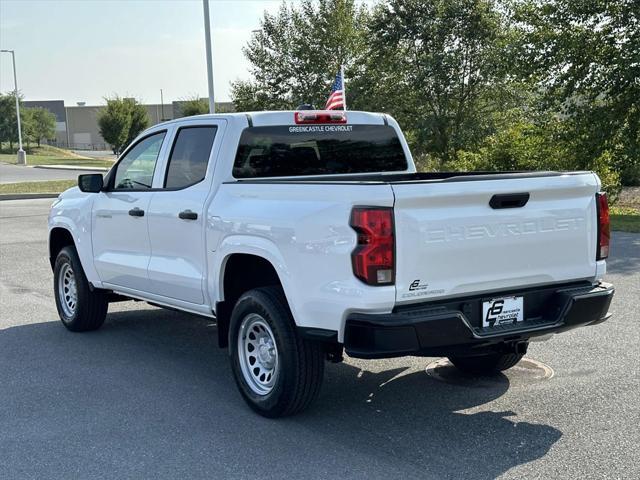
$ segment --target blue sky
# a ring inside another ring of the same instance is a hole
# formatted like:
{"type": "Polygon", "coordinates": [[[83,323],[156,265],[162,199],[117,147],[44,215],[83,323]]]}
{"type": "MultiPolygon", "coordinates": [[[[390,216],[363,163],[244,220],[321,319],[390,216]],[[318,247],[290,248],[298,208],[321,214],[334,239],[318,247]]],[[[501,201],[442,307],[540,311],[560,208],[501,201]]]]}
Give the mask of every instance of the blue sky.
{"type": "MultiPolygon", "coordinates": [[[[195,95],[206,96],[207,91],[202,0],[0,0],[0,49],[15,49],[19,87],[27,100],[63,99],[68,106],[82,100],[90,104],[103,103],[103,97],[114,94],[137,97],[146,103],[159,103],[161,87],[166,102],[182,99],[195,95]]],[[[264,11],[276,12],[281,0],[210,0],[210,7],[213,41],[216,100],[229,100],[231,80],[249,78],[248,64],[241,52],[253,29],[257,29],[264,11]]],[[[0,91],[4,93],[14,89],[10,55],[3,53],[0,57],[0,91]]]]}

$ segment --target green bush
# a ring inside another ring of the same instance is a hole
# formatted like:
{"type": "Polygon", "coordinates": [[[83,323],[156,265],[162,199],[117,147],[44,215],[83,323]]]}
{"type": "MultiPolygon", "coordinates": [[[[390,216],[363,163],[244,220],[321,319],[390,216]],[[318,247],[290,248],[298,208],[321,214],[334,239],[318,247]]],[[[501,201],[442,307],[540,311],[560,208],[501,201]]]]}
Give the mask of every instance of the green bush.
{"type": "Polygon", "coordinates": [[[614,160],[612,155],[607,151],[606,151],[592,163],[591,169],[599,176],[602,183],[602,190],[606,192],[608,197],[609,203],[612,205],[616,203],[622,189],[621,178],[620,173],[614,169],[614,160]]]}
{"type": "MultiPolygon", "coordinates": [[[[442,169],[454,171],[508,171],[527,170],[534,171],[555,170],[560,171],[591,170],[597,173],[601,180],[603,190],[607,192],[611,205],[616,202],[621,190],[621,177],[616,167],[616,160],[613,154],[606,151],[593,160],[578,158],[570,136],[565,130],[566,126],[560,121],[552,119],[538,125],[524,120],[515,120],[508,126],[487,138],[483,144],[474,152],[459,150],[451,161],[445,163],[442,169]]],[[[420,169],[430,168],[436,169],[437,162],[427,155],[420,157],[420,169]]]]}
{"type": "Polygon", "coordinates": [[[430,154],[418,153],[413,155],[414,163],[415,163],[417,171],[422,172],[434,172],[440,170],[441,163],[439,159],[430,154]]]}
{"type": "Polygon", "coordinates": [[[180,106],[181,114],[186,117],[191,116],[205,114],[209,113],[209,106],[208,99],[195,96],[188,99],[183,102],[180,106]]]}

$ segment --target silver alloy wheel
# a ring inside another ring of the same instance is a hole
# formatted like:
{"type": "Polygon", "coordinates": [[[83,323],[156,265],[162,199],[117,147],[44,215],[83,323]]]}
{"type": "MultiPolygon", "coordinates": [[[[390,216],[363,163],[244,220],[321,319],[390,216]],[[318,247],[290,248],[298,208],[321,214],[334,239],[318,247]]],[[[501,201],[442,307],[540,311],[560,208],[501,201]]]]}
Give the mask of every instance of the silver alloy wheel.
{"type": "Polygon", "coordinates": [[[237,342],[239,361],[244,379],[254,393],[264,396],[271,392],[277,379],[279,365],[277,348],[274,335],[268,324],[263,317],[255,313],[251,313],[243,319],[239,330],[237,342]]]}
{"type": "Polygon", "coordinates": [[[64,312],[67,317],[73,317],[77,304],[77,287],[74,273],[70,263],[65,263],[61,268],[58,280],[58,293],[60,304],[64,312]]]}

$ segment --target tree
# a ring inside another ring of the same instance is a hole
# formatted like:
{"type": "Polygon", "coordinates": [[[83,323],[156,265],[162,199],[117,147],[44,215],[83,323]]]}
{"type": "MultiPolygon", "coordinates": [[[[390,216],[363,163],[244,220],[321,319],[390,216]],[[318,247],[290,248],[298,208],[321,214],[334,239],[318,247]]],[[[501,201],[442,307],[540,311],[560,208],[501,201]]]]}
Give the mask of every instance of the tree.
{"type": "Polygon", "coordinates": [[[568,129],[567,133],[582,160],[583,168],[588,168],[604,155],[620,170],[626,183],[640,183],[640,6],[637,0],[599,1],[550,0],[543,2],[527,0],[515,3],[515,13],[521,32],[521,45],[524,61],[517,72],[536,80],[545,94],[545,108],[559,113],[565,117],[568,129]]]}
{"type": "Polygon", "coordinates": [[[106,98],[107,106],[99,112],[98,123],[102,137],[111,145],[115,154],[119,153],[127,145],[143,130],[148,126],[149,122],[148,116],[146,111],[142,105],[134,99],[115,97],[111,98],[106,98]]]}
{"type": "Polygon", "coordinates": [[[301,103],[311,103],[321,108],[326,100],[333,75],[341,63],[346,66],[348,106],[353,109],[388,111],[401,121],[413,149],[418,153],[434,155],[443,162],[455,157],[455,150],[476,148],[485,136],[496,131],[491,121],[494,113],[512,107],[529,94],[524,82],[516,82],[508,72],[514,52],[510,45],[513,35],[509,18],[494,0],[438,0],[427,2],[420,0],[390,0],[380,4],[371,12],[349,0],[323,0],[316,3],[306,1],[297,5],[284,3],[276,15],[264,14],[261,30],[253,37],[244,51],[251,64],[254,80],[237,82],[232,85],[232,96],[237,110],[283,109],[294,108],[301,103]]]}
{"type": "Polygon", "coordinates": [[[35,108],[28,108],[24,109],[24,116],[21,116],[24,125],[25,137],[36,142],[39,147],[42,139],[50,140],[55,138],[55,131],[56,119],[55,115],[48,110],[40,107],[35,108]]]}
{"type": "MultiPolygon", "coordinates": [[[[10,146],[10,150],[13,150],[13,143],[18,141],[18,134],[16,116],[16,110],[15,97],[13,93],[8,94],[0,94],[0,143],[4,142],[8,142],[10,146]]],[[[21,120],[24,115],[21,108],[21,120]]]]}
{"type": "Polygon", "coordinates": [[[640,11],[637,0],[606,1],[602,0],[382,0],[369,10],[349,0],[284,3],[276,15],[264,14],[260,31],[254,35],[244,50],[251,65],[252,80],[233,83],[232,96],[237,110],[290,109],[303,102],[323,106],[335,71],[344,62],[347,75],[347,99],[349,108],[388,112],[398,119],[421,169],[593,169],[599,173],[607,190],[615,195],[621,175],[626,183],[640,182],[640,62],[640,11]]]}
{"type": "Polygon", "coordinates": [[[35,131],[35,127],[34,114],[33,109],[27,108],[21,110],[21,125],[23,141],[25,142],[29,149],[32,141],[36,142],[37,138],[35,131]]]}
{"type": "Polygon", "coordinates": [[[391,0],[376,6],[368,34],[371,40],[366,69],[374,80],[368,95],[378,110],[391,112],[405,125],[413,148],[418,152],[433,154],[444,162],[454,158],[456,150],[476,148],[484,137],[493,131],[492,114],[515,104],[521,94],[519,85],[509,80],[510,43],[513,33],[507,18],[492,0],[437,0],[426,2],[419,0],[391,0]]]}
{"type": "Polygon", "coordinates": [[[357,79],[364,73],[362,67],[367,44],[366,29],[368,14],[366,8],[356,6],[354,0],[320,0],[316,2],[306,0],[298,4],[283,3],[276,15],[265,13],[261,23],[261,29],[255,34],[243,51],[250,63],[253,80],[233,82],[232,87],[232,97],[237,111],[272,109],[292,109],[303,103],[311,103],[321,108],[327,100],[334,77],[341,65],[345,66],[346,76],[355,82],[349,84],[349,98],[353,99],[354,106],[358,105],[359,89],[357,79]]]}
{"type": "Polygon", "coordinates": [[[200,98],[198,96],[194,96],[189,98],[180,104],[181,112],[183,116],[191,116],[209,113],[209,106],[208,99],[200,98]]]}
{"type": "Polygon", "coordinates": [[[131,143],[139,134],[149,126],[149,116],[144,106],[134,99],[130,98],[126,98],[124,101],[128,109],[131,120],[126,142],[127,145],[131,143]]]}
{"type": "Polygon", "coordinates": [[[120,98],[116,97],[111,99],[106,99],[108,105],[98,114],[98,124],[100,129],[100,133],[107,143],[111,145],[114,153],[119,153],[127,141],[131,124],[131,118],[129,114],[128,109],[124,102],[120,98]]]}

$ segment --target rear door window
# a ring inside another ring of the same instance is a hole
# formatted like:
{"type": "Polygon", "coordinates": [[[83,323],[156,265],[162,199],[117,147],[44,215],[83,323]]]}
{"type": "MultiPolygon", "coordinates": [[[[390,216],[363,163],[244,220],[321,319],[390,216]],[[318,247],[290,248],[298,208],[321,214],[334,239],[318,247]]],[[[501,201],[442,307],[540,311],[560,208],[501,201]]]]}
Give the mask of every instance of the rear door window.
{"type": "Polygon", "coordinates": [[[395,131],[391,126],[381,125],[297,125],[295,126],[271,126],[246,128],[242,133],[232,172],[235,178],[245,178],[339,174],[347,174],[404,171],[409,167],[400,141],[395,131]]]}
{"type": "Polygon", "coordinates": [[[170,155],[164,184],[164,188],[177,189],[185,188],[200,182],[205,178],[212,146],[216,135],[217,126],[205,126],[183,127],[178,130],[170,155]]]}

